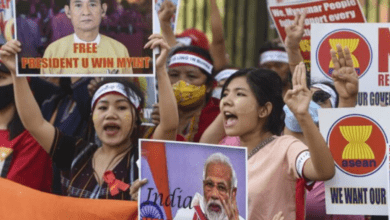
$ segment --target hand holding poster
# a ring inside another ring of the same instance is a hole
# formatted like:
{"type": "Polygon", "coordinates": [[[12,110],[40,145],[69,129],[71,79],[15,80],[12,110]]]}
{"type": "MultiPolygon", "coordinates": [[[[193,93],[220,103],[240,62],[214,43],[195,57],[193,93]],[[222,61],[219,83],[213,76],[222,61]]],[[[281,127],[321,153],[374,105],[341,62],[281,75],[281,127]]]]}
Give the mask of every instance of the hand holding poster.
{"type": "Polygon", "coordinates": [[[140,140],[141,168],[140,179],[148,178],[148,183],[141,188],[139,203],[140,205],[140,219],[167,219],[188,220],[197,219],[220,219],[228,213],[234,212],[239,219],[246,219],[247,207],[247,195],[246,148],[237,148],[207,145],[194,143],[176,142],[162,142],[146,140],[140,140]]]}
{"type": "MultiPolygon", "coordinates": [[[[365,22],[365,18],[360,7],[358,0],[309,0],[311,1],[295,0],[286,1],[280,0],[267,0],[269,11],[282,41],[285,42],[286,36],[285,28],[293,24],[294,22],[294,17],[299,14],[303,14],[306,10],[307,15],[304,21],[304,28],[303,37],[299,45],[303,57],[306,63],[310,63],[310,25],[314,23],[351,23],[353,22],[358,23],[365,22]]],[[[316,32],[311,32],[316,34],[316,32]]]]}
{"type": "Polygon", "coordinates": [[[68,0],[57,1],[53,5],[48,1],[40,0],[32,2],[28,1],[16,0],[15,12],[16,18],[16,31],[17,39],[22,43],[22,49],[18,61],[18,75],[27,75],[42,74],[50,76],[57,75],[65,76],[84,75],[107,75],[115,73],[124,74],[142,73],[149,74],[153,72],[153,66],[152,51],[142,49],[152,31],[151,11],[152,7],[152,0],[145,1],[145,3],[130,3],[124,0],[120,1],[68,0]],[[38,9],[36,15],[31,12],[32,3],[38,9]],[[140,4],[134,8],[131,4],[140,4]]]}
{"type": "Polygon", "coordinates": [[[312,31],[317,34],[312,36],[312,55],[313,59],[312,66],[312,77],[330,80],[332,76],[335,66],[331,58],[330,49],[337,50],[335,45],[339,44],[343,48],[348,47],[350,51],[353,65],[359,77],[359,90],[357,102],[358,106],[369,106],[390,105],[390,94],[389,90],[390,82],[389,76],[390,34],[390,25],[385,23],[379,23],[377,24],[320,24],[316,24],[312,26],[312,31]]]}
{"type": "Polygon", "coordinates": [[[327,141],[336,165],[336,173],[333,179],[325,182],[325,186],[326,214],[371,215],[387,215],[388,211],[389,171],[388,160],[388,147],[389,127],[390,121],[384,108],[379,107],[369,108],[319,109],[320,127],[320,131],[327,141]]]}
{"type": "Polygon", "coordinates": [[[159,18],[157,22],[156,21],[157,27],[156,25],[156,30],[153,31],[159,33],[160,31],[161,24],[159,23],[162,21],[169,24],[171,28],[174,33],[176,32],[177,21],[180,7],[180,0],[154,0],[155,2],[155,10],[159,18]]]}

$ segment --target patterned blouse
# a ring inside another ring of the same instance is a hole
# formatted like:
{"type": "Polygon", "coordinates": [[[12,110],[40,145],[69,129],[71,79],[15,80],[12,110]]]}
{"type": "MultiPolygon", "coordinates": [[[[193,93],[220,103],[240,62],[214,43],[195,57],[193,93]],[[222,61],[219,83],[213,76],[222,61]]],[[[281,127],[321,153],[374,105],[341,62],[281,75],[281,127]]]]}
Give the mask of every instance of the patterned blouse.
{"type": "MultiPolygon", "coordinates": [[[[120,193],[114,196],[111,196],[107,183],[103,181],[103,185],[99,185],[95,177],[92,162],[93,155],[98,148],[96,144],[87,142],[82,139],[68,136],[56,129],[54,142],[50,152],[53,161],[61,171],[62,175],[61,174],[62,193],[67,196],[83,198],[102,199],[131,200],[128,188],[126,191],[120,191],[120,193]]],[[[134,180],[138,179],[138,169],[136,162],[138,159],[138,147],[133,147],[116,166],[112,171],[114,174],[116,179],[123,181],[124,183],[131,184],[134,180]]]]}

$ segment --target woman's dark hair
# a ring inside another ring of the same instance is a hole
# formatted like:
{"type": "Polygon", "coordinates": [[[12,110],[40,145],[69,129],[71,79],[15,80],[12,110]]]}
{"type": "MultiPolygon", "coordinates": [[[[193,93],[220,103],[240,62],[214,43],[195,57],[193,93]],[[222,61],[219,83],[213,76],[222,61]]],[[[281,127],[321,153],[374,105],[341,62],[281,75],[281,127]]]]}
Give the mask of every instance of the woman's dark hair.
{"type": "MultiPolygon", "coordinates": [[[[116,82],[122,84],[125,88],[129,88],[131,90],[138,96],[141,98],[140,105],[142,108],[144,105],[144,95],[140,88],[131,82],[126,80],[126,79],[121,78],[111,77],[110,78],[106,78],[98,84],[94,92],[94,93],[102,86],[108,83],[111,83],[116,82]]],[[[133,130],[131,136],[131,140],[133,144],[133,146],[138,146],[138,138],[140,137],[141,133],[141,129],[140,129],[142,121],[142,116],[140,110],[136,109],[135,108],[136,120],[136,128],[133,128],[133,130]]],[[[86,139],[91,142],[94,142],[94,138],[95,132],[92,120],[92,113],[91,111],[91,115],[86,135],[86,139]]],[[[90,110],[93,111],[93,109],[90,110]]]]}
{"type": "MultiPolygon", "coordinates": [[[[327,92],[320,90],[313,94],[312,100],[317,103],[319,102],[323,102],[330,98],[330,94],[327,93],[327,92]]],[[[327,81],[320,81],[322,82],[317,82],[312,84],[323,84],[328,86],[334,91],[336,95],[336,99],[335,106],[332,106],[332,108],[338,108],[339,102],[339,95],[336,89],[332,83],[327,81]]]]}
{"type": "MultiPolygon", "coordinates": [[[[202,57],[211,62],[211,64],[213,64],[213,60],[209,52],[209,51],[206,50],[202,48],[194,46],[181,46],[179,47],[173,48],[169,54],[168,61],[169,63],[170,58],[177,53],[182,52],[188,52],[197,54],[202,57]]],[[[199,68],[201,72],[207,76],[206,87],[209,88],[213,88],[215,80],[214,79],[214,67],[211,74],[200,68],[199,68]]],[[[211,92],[207,94],[206,97],[207,100],[211,97],[212,93],[213,92],[211,92]]]]}
{"type": "Polygon", "coordinates": [[[280,135],[283,130],[285,125],[284,121],[285,117],[285,114],[283,109],[284,103],[282,96],[282,81],[278,74],[271,70],[265,69],[260,69],[251,68],[247,69],[242,69],[238,71],[228,78],[225,83],[222,89],[222,94],[233,79],[244,76],[248,84],[256,98],[259,106],[263,106],[269,101],[272,105],[272,110],[270,114],[267,119],[264,129],[265,132],[269,131],[275,135],[280,135]]]}

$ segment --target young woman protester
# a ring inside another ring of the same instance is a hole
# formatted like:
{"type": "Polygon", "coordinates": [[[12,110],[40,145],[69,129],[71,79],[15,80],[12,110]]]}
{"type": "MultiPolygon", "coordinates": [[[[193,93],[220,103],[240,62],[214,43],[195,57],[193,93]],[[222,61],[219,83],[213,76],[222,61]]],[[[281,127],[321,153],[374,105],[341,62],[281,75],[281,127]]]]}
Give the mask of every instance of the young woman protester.
{"type": "MultiPolygon", "coordinates": [[[[179,115],[179,121],[178,136],[177,140],[184,141],[198,142],[202,134],[213,121],[219,113],[219,100],[212,97],[212,93],[215,81],[212,76],[213,70],[213,61],[208,51],[198,47],[192,46],[176,47],[170,54],[168,65],[168,74],[177,100],[179,115]]],[[[159,124],[159,111],[158,106],[155,106],[152,115],[155,124],[159,124]]]]}
{"type": "Polygon", "coordinates": [[[282,92],[282,82],[279,76],[271,70],[259,69],[246,69],[240,70],[231,76],[225,83],[220,107],[221,113],[215,123],[206,131],[205,136],[212,137],[208,139],[202,136],[202,141],[216,143],[213,134],[221,137],[221,131],[230,136],[239,136],[241,145],[248,148],[248,173],[249,219],[270,219],[281,210],[286,219],[304,219],[304,212],[299,211],[304,204],[303,195],[298,202],[295,196],[298,191],[303,192],[304,183],[319,180],[326,180],[332,178],[335,172],[333,159],[325,141],[308,113],[308,108],[311,98],[311,94],[306,85],[306,69],[302,62],[295,71],[292,79],[293,89],[287,91],[283,103],[282,92]],[[286,103],[297,119],[305,135],[307,146],[295,138],[289,135],[279,136],[282,132],[284,127],[284,102],[286,103]]]}
{"type": "Polygon", "coordinates": [[[51,192],[52,180],[52,163],[50,157],[42,148],[39,144],[23,126],[16,109],[14,98],[14,86],[10,70],[2,63],[0,61],[0,92],[1,96],[0,101],[0,176],[40,191],[47,192],[51,192]]]}
{"type": "MultiPolygon", "coordinates": [[[[337,44],[337,51],[331,50],[331,54],[332,60],[335,66],[335,70],[332,75],[334,86],[327,82],[317,82],[312,78],[312,84],[310,89],[313,95],[312,109],[313,115],[318,120],[317,109],[322,108],[355,107],[357,99],[358,87],[358,76],[354,68],[350,52],[348,48],[343,48],[337,44]]],[[[323,181],[316,182],[311,190],[307,192],[306,203],[306,220],[359,220],[363,220],[365,216],[357,215],[327,215],[325,208],[325,187],[323,181]]],[[[294,23],[286,29],[287,36],[286,41],[286,49],[288,53],[289,64],[292,71],[296,67],[296,63],[303,61],[299,48],[299,44],[303,36],[305,14],[296,17],[294,23]]],[[[299,125],[287,108],[286,127],[283,133],[291,135],[299,139],[305,143],[305,137],[301,130],[299,125]]]]}
{"type": "MultiPolygon", "coordinates": [[[[98,146],[78,138],[65,135],[43,118],[28,86],[26,78],[16,77],[15,70],[15,54],[20,51],[21,44],[17,41],[10,41],[0,49],[1,59],[10,69],[14,86],[16,106],[22,122],[26,128],[52,158],[57,167],[63,171],[63,194],[74,197],[107,199],[136,200],[138,188],[145,182],[135,180],[138,178],[138,168],[136,164],[138,157],[138,143],[140,123],[140,111],[144,101],[140,90],[130,82],[119,80],[106,80],[101,82],[93,96],[91,106],[93,126],[103,145],[98,146]],[[131,187],[129,192],[129,183],[131,187]]],[[[165,65],[169,47],[162,37],[158,35],[152,35],[145,48],[161,47],[161,53],[156,63],[160,99],[165,100],[161,107],[161,121],[154,134],[155,139],[175,140],[178,123],[178,116],[175,98],[171,88],[165,65]]]]}

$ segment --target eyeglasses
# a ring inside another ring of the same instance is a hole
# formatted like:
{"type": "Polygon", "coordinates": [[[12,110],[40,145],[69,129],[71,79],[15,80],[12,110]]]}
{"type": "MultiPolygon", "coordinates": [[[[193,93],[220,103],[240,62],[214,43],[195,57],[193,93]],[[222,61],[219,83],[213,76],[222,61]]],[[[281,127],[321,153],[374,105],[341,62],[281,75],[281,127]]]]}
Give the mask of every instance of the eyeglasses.
{"type": "Polygon", "coordinates": [[[317,103],[323,103],[331,97],[332,96],[328,93],[322,90],[318,90],[313,93],[312,99],[315,103],[319,104],[317,103]]]}
{"type": "Polygon", "coordinates": [[[221,183],[215,184],[213,181],[209,180],[204,180],[203,183],[205,191],[210,191],[216,186],[219,193],[223,195],[228,194],[226,193],[230,190],[229,189],[225,184],[221,183]]]}

